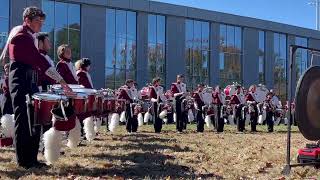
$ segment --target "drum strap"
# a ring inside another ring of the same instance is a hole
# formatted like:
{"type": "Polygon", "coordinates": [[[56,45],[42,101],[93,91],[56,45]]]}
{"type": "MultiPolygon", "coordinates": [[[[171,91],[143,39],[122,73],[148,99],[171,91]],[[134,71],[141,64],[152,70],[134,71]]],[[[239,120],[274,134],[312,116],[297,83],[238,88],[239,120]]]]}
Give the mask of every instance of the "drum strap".
{"type": "Polygon", "coordinates": [[[29,130],[30,136],[32,136],[32,132],[31,119],[30,108],[31,102],[29,94],[27,94],[26,97],[27,111],[28,120],[29,130]]]}
{"type": "Polygon", "coordinates": [[[62,112],[63,115],[65,120],[67,121],[68,119],[66,115],[63,103],[63,101],[60,101],[61,108],[62,112]]]}

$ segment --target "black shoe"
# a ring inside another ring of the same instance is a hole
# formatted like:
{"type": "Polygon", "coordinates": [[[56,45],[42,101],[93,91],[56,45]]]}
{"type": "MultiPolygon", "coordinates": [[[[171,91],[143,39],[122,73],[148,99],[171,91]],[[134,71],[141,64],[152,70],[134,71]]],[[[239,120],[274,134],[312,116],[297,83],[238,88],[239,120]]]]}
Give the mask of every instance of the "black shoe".
{"type": "Polygon", "coordinates": [[[44,168],[49,166],[44,163],[38,161],[34,163],[33,162],[33,167],[38,168],[44,168]]]}
{"type": "Polygon", "coordinates": [[[35,166],[32,164],[18,164],[18,167],[23,168],[21,169],[27,170],[35,166]]]}

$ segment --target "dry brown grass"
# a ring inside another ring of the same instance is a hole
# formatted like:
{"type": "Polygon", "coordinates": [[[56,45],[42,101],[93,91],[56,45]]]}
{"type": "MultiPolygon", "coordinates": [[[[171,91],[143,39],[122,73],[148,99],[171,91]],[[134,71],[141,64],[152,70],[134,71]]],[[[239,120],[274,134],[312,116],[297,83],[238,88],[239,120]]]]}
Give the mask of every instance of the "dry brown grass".
{"type": "MultiPolygon", "coordinates": [[[[189,130],[183,134],[177,134],[174,130],[174,125],[165,125],[161,134],[156,134],[152,133],[152,126],[145,126],[141,128],[139,133],[131,135],[126,134],[123,125],[118,132],[113,134],[102,132],[96,141],[73,150],[65,148],[66,155],[62,156],[57,164],[47,169],[32,169],[27,171],[17,168],[13,160],[14,156],[14,152],[11,148],[5,149],[0,149],[0,173],[1,179],[90,179],[121,179],[125,178],[140,179],[195,179],[200,177],[203,179],[279,179],[284,178],[281,173],[285,160],[286,136],[285,127],[276,127],[276,132],[271,134],[266,133],[265,127],[259,127],[260,132],[255,134],[248,133],[242,134],[237,134],[234,127],[227,126],[225,132],[221,134],[217,134],[207,129],[205,133],[199,134],[194,132],[195,126],[188,127],[189,130]]],[[[301,179],[320,176],[320,172],[311,167],[293,169],[291,176],[285,179],[301,179]]],[[[292,137],[292,160],[295,161],[297,149],[304,146],[307,142],[295,128],[292,137]]],[[[43,160],[43,156],[39,155],[40,159],[43,160]]]]}

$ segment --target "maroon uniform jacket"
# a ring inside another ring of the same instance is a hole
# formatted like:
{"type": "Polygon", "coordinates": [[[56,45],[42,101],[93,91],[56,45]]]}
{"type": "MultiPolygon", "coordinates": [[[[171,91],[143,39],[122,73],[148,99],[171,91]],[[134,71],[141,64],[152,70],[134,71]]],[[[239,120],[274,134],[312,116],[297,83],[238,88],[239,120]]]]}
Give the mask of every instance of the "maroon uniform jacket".
{"type": "Polygon", "coordinates": [[[22,30],[12,39],[9,45],[9,54],[10,60],[31,66],[34,70],[39,70],[42,74],[46,72],[50,66],[49,62],[40,54],[34,44],[34,37],[28,32],[32,32],[32,30],[26,26],[24,25],[22,30]]]}
{"type": "Polygon", "coordinates": [[[150,93],[149,96],[150,100],[152,98],[157,99],[157,93],[154,87],[155,86],[150,86],[149,89],[150,93]]]}
{"type": "Polygon", "coordinates": [[[82,85],[86,88],[93,89],[92,85],[91,84],[88,75],[87,77],[87,72],[83,70],[79,70],[78,72],[77,70],[78,81],[79,79],[79,84],[82,85]]]}
{"type": "MultiPolygon", "coordinates": [[[[49,77],[44,73],[43,74],[40,70],[38,73],[38,86],[43,85],[50,85],[57,84],[57,82],[49,77]]],[[[39,50],[39,52],[43,54],[44,55],[48,54],[44,51],[39,50]]]]}
{"type": "Polygon", "coordinates": [[[215,92],[214,94],[213,92],[213,103],[216,104],[220,104],[221,106],[222,103],[219,97],[219,92],[215,92]]]}
{"type": "Polygon", "coordinates": [[[180,92],[176,84],[177,83],[172,83],[171,86],[171,91],[174,97],[174,94],[179,93],[180,93],[180,92]]]}
{"type": "Polygon", "coordinates": [[[120,87],[120,92],[118,96],[118,99],[123,99],[127,101],[133,102],[133,101],[129,95],[128,94],[129,89],[128,86],[125,85],[125,86],[120,87]]]}
{"type": "Polygon", "coordinates": [[[193,93],[192,96],[195,100],[195,101],[199,107],[205,106],[204,105],[204,103],[200,96],[200,93],[202,92],[197,91],[193,93]]]}
{"type": "Polygon", "coordinates": [[[245,101],[255,101],[255,100],[251,93],[248,93],[245,97],[245,101]]]}
{"type": "Polygon", "coordinates": [[[67,62],[66,64],[66,60],[60,60],[57,64],[56,69],[58,72],[60,74],[67,84],[78,84],[78,82],[73,75],[69,68],[67,62]]]}
{"type": "Polygon", "coordinates": [[[232,95],[230,101],[231,104],[241,104],[239,99],[237,95],[235,94],[236,95],[232,95]]]}

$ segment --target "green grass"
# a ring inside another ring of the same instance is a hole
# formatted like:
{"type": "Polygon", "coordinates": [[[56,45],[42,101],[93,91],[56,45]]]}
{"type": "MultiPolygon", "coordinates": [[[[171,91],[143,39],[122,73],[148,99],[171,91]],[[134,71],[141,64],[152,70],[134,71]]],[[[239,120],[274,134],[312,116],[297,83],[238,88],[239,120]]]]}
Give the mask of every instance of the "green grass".
{"type": "MultiPolygon", "coordinates": [[[[226,126],[224,133],[217,134],[210,130],[206,129],[204,133],[195,133],[196,125],[188,125],[186,132],[181,134],[175,133],[175,125],[164,125],[162,134],[154,134],[152,125],[147,125],[140,128],[138,133],[129,135],[125,132],[125,127],[121,126],[115,133],[105,132],[105,127],[100,128],[102,131],[95,141],[86,144],[86,146],[82,146],[72,150],[64,146],[66,154],[60,158],[56,164],[47,169],[32,169],[27,171],[17,168],[14,161],[14,152],[12,148],[0,149],[0,173],[1,179],[77,179],[92,179],[96,178],[103,179],[194,179],[200,178],[205,179],[277,179],[282,178],[281,172],[282,168],[285,163],[286,137],[286,126],[275,126],[275,133],[266,133],[266,126],[258,126],[258,133],[251,133],[248,131],[243,134],[236,133],[236,126],[226,126]]],[[[320,176],[320,172],[310,167],[300,168],[293,169],[292,174],[287,178],[296,179],[301,179],[320,176]]],[[[292,142],[292,162],[294,162],[297,149],[303,147],[307,142],[298,131],[296,127],[293,127],[292,142]]],[[[38,157],[43,160],[42,154],[38,157]]],[[[249,131],[249,126],[245,128],[249,131]]]]}

